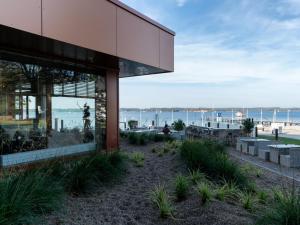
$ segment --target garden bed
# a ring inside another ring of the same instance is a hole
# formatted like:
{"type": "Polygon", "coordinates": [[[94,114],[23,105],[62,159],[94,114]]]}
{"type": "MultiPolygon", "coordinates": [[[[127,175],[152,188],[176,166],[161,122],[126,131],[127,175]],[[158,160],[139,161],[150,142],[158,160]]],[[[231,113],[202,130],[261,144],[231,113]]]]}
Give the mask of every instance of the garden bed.
{"type": "Polygon", "coordinates": [[[100,224],[111,225],[156,225],[160,224],[169,225],[191,225],[195,224],[212,225],[252,225],[254,221],[254,216],[240,206],[216,200],[212,200],[207,206],[202,206],[198,195],[192,188],[186,200],[177,202],[175,196],[171,198],[175,209],[174,218],[170,218],[164,219],[160,218],[159,212],[150,199],[150,193],[156,185],[165,184],[166,188],[171,195],[174,196],[174,177],[179,173],[186,174],[186,167],[180,158],[180,155],[171,151],[162,152],[158,151],[154,153],[154,149],[164,149],[164,143],[149,143],[144,146],[136,146],[127,144],[127,141],[123,141],[121,146],[122,150],[130,155],[134,152],[140,152],[144,153],[144,161],[143,166],[136,166],[134,162],[129,164],[128,172],[120,184],[118,183],[110,188],[103,187],[88,195],[77,197],[68,196],[63,208],[66,208],[60,212],[56,213],[45,218],[45,223],[50,225],[54,224],[83,225],[87,224],[92,225],[100,224]]]}

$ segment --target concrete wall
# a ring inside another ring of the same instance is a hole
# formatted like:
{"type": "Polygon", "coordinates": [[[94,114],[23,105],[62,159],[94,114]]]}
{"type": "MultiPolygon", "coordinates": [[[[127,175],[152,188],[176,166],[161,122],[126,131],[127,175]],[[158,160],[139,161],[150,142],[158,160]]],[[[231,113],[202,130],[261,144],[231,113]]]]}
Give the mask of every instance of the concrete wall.
{"type": "Polygon", "coordinates": [[[7,167],[22,164],[35,162],[39,161],[58,157],[67,156],[83,153],[93,151],[97,148],[96,147],[94,143],[90,143],[88,144],[84,144],[69,146],[57,148],[45,149],[33,151],[23,152],[13,154],[3,155],[0,156],[0,166],[3,167],[7,167]]]}

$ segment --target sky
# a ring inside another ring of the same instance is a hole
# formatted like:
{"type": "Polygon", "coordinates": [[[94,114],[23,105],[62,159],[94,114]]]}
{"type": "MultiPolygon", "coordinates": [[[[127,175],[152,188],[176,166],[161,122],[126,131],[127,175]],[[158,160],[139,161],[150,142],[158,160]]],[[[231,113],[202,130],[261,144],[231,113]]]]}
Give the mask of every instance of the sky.
{"type": "Polygon", "coordinates": [[[120,79],[120,106],[145,108],[152,107],[270,107],[274,106],[285,107],[300,107],[300,0],[155,0],[121,0],[126,4],[164,25],[176,32],[175,43],[175,73],[164,74],[120,79]]]}

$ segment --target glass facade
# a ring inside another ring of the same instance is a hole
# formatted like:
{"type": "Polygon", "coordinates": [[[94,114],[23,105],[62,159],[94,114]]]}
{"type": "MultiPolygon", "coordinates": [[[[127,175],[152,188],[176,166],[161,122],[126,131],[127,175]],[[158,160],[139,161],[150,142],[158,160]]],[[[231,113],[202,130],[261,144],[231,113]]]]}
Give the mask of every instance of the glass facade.
{"type": "Polygon", "coordinates": [[[43,66],[36,64],[31,64],[0,59],[0,153],[5,154],[51,148],[95,142],[100,147],[105,146],[106,110],[106,95],[105,76],[98,74],[79,71],[75,68],[71,69],[56,68],[55,66],[43,66]]]}

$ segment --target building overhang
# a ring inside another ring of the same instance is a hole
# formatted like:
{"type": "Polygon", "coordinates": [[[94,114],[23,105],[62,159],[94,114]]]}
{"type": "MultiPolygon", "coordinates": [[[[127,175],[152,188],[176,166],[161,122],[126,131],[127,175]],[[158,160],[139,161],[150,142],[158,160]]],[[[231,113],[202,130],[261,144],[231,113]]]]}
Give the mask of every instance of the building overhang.
{"type": "Polygon", "coordinates": [[[22,57],[23,55],[41,58],[51,58],[54,62],[75,65],[78,67],[88,68],[97,70],[102,69],[119,70],[119,77],[137,76],[160,73],[170,72],[174,71],[174,32],[116,0],[29,0],[25,1],[11,0],[5,0],[0,2],[0,45],[1,55],[9,55],[9,52],[16,52],[22,57]]]}

